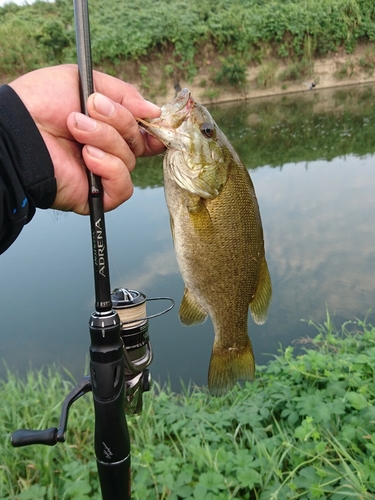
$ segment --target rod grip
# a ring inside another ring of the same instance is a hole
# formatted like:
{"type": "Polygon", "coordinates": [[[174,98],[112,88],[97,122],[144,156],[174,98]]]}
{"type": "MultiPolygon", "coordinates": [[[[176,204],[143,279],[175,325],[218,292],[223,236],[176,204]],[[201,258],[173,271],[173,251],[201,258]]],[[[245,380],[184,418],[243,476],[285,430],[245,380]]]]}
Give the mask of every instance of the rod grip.
{"type": "Polygon", "coordinates": [[[35,444],[40,444],[54,446],[57,442],[57,436],[58,428],[50,428],[43,430],[38,430],[20,429],[14,432],[11,437],[11,443],[13,447],[20,447],[35,444]]]}
{"type": "Polygon", "coordinates": [[[131,498],[130,460],[130,454],[126,459],[121,462],[114,465],[97,461],[97,466],[100,478],[106,478],[106,480],[101,482],[101,491],[103,500],[127,500],[131,498]]]}

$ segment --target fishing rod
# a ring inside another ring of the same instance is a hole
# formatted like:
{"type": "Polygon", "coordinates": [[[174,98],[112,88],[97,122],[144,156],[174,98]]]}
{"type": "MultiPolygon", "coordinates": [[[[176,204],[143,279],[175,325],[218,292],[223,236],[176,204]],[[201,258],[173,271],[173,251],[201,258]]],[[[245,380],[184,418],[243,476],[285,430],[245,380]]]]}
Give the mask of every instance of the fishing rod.
{"type": "MultiPolygon", "coordinates": [[[[95,414],[95,453],[103,500],[119,499],[126,500],[131,498],[130,471],[131,462],[130,455],[130,439],[125,414],[125,367],[124,346],[121,336],[120,318],[116,311],[112,308],[103,199],[103,188],[99,177],[87,171],[89,184],[89,198],[95,289],[95,311],[90,315],[89,328],[91,340],[90,351],[90,378],[95,414]]],[[[88,98],[94,91],[88,5],[88,0],[74,0],[74,10],[81,107],[82,112],[87,115],[86,103],[88,98]]]]}
{"type": "MultiPolygon", "coordinates": [[[[131,466],[129,433],[125,413],[139,413],[142,409],[142,394],[150,389],[150,376],[148,368],[152,360],[153,355],[148,333],[148,320],[169,311],[174,305],[173,300],[167,297],[148,299],[140,292],[119,287],[111,293],[110,284],[106,233],[103,202],[103,191],[101,179],[87,170],[89,189],[90,220],[94,269],[95,309],[89,320],[90,343],[90,375],[83,378],[66,397],[63,404],[58,428],[51,428],[44,430],[29,430],[21,429],[12,433],[12,445],[16,447],[34,444],[54,445],[58,442],[64,442],[70,406],[83,395],[90,391],[93,395],[95,418],[94,444],[99,478],[103,500],[131,500],[131,483],[130,478],[131,466]],[[168,300],[173,303],[162,312],[150,316],[146,315],[146,300],[168,300]]],[[[74,10],[81,110],[84,114],[88,115],[86,104],[88,97],[94,92],[88,5],[88,0],[74,0],[74,10]]]]}

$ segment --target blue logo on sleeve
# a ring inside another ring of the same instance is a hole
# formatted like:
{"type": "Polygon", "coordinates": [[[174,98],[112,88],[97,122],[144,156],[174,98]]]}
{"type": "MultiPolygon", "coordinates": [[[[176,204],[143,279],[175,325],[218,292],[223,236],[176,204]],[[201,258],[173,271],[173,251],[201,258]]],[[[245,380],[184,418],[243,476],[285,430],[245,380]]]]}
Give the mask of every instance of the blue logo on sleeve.
{"type": "MultiPolygon", "coordinates": [[[[21,204],[21,208],[23,208],[27,205],[28,201],[27,197],[25,197],[22,202],[21,204]]],[[[13,209],[13,214],[16,214],[17,212],[17,208],[13,209]]]]}

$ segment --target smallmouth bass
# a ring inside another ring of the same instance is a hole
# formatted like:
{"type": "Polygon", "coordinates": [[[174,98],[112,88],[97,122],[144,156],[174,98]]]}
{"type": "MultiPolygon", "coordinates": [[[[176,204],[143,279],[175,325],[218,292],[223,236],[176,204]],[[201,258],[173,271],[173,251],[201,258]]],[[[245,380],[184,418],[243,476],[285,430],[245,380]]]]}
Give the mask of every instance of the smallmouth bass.
{"type": "Polygon", "coordinates": [[[208,111],[193,99],[188,89],[183,89],[172,102],[163,106],[161,117],[147,121],[139,120],[140,126],[164,143],[167,149],[163,164],[165,196],[169,212],[171,229],[178,265],[185,284],[185,289],[179,312],[180,321],[185,325],[200,324],[209,314],[213,323],[215,335],[208,376],[208,384],[211,394],[217,396],[223,395],[239,380],[253,380],[255,371],[255,364],[251,342],[247,333],[248,306],[257,325],[265,322],[272,293],[271,281],[265,256],[262,224],[257,200],[252,182],[248,172],[235,151],[208,111]]]}

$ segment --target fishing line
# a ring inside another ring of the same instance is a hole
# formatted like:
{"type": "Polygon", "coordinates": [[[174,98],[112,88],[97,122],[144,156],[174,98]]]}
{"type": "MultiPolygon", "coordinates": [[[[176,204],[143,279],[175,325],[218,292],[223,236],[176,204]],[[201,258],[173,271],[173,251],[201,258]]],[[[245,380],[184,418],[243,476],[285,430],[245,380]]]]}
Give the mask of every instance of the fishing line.
{"type": "Polygon", "coordinates": [[[135,307],[129,308],[116,308],[120,318],[121,324],[124,325],[136,324],[150,319],[158,317],[165,314],[173,308],[175,303],[173,299],[169,297],[153,297],[149,298],[147,297],[143,303],[135,307]],[[150,315],[146,315],[146,302],[153,301],[158,301],[161,300],[166,300],[171,302],[171,305],[165,309],[157,313],[150,315]]]}

